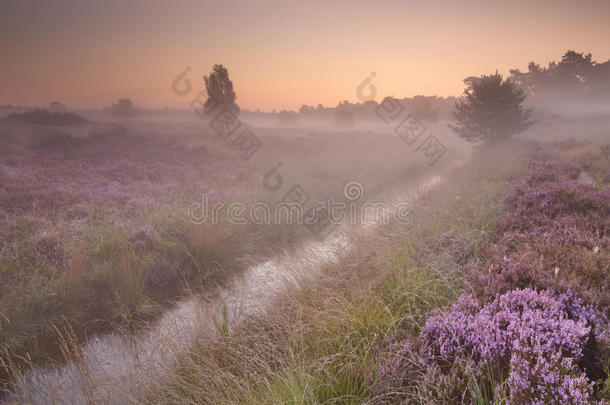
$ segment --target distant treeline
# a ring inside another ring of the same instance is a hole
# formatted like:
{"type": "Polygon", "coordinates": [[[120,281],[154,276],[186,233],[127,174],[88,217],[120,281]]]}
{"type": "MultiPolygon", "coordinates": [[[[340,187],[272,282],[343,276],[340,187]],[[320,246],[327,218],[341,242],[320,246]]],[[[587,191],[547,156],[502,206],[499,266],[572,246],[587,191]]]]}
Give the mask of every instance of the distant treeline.
{"type": "Polygon", "coordinates": [[[333,107],[326,107],[321,104],[314,106],[302,105],[297,112],[288,111],[272,112],[266,112],[242,110],[241,114],[246,117],[265,119],[277,118],[286,123],[296,122],[298,120],[310,120],[324,122],[335,122],[339,124],[348,124],[353,121],[381,121],[380,116],[378,112],[380,105],[387,101],[391,101],[390,105],[400,105],[406,113],[414,114],[418,119],[428,122],[435,122],[442,118],[449,117],[456,101],[456,97],[418,96],[410,98],[402,98],[386,97],[381,102],[371,101],[366,101],[362,103],[351,103],[346,100],[333,107]]]}
{"type": "MultiPolygon", "coordinates": [[[[511,69],[509,77],[527,93],[526,104],[551,104],[560,102],[579,103],[591,102],[595,103],[610,102],[610,60],[600,63],[594,61],[591,55],[568,50],[559,62],[553,61],[546,68],[533,61],[529,63],[527,71],[523,72],[518,69],[511,69]]],[[[453,119],[452,113],[457,97],[417,96],[409,98],[386,97],[381,102],[367,101],[360,103],[351,103],[346,100],[333,107],[328,107],[321,104],[315,106],[303,105],[296,111],[263,112],[261,111],[241,110],[241,118],[277,120],[285,124],[292,124],[302,120],[307,120],[349,125],[355,122],[376,121],[381,119],[377,111],[384,102],[389,101],[389,105],[400,105],[405,112],[415,115],[419,120],[426,122],[435,122],[441,119],[453,119]]],[[[0,105],[0,116],[13,112],[24,112],[33,108],[8,105],[0,105]]],[[[188,109],[166,109],[160,110],[141,109],[141,112],[156,113],[163,111],[169,113],[186,113],[188,109]]],[[[464,80],[476,80],[475,76],[464,80]]]]}
{"type": "MultiPolygon", "coordinates": [[[[526,104],[582,103],[589,102],[595,103],[610,102],[610,60],[602,63],[595,62],[591,55],[568,50],[559,62],[553,61],[544,67],[531,61],[526,72],[516,69],[510,69],[510,79],[523,88],[527,95],[526,104]]],[[[314,120],[324,122],[348,123],[352,121],[378,120],[377,109],[387,99],[392,99],[392,104],[399,102],[406,112],[413,114],[422,121],[435,122],[441,119],[452,119],[452,113],[457,97],[416,96],[411,98],[397,98],[387,97],[380,102],[368,101],[361,103],[352,103],[344,101],[333,107],[303,105],[298,111],[262,112],[242,111],[243,115],[255,118],[279,119],[280,122],[293,123],[299,120],[314,120]]],[[[464,80],[478,80],[474,76],[464,80]]]]}
{"type": "Polygon", "coordinates": [[[510,70],[510,78],[525,90],[531,102],[552,102],[563,99],[571,101],[577,101],[606,102],[610,101],[610,60],[600,63],[593,61],[591,54],[579,53],[569,49],[559,62],[552,61],[546,68],[533,61],[529,63],[528,69],[525,73],[517,69],[510,70]]]}

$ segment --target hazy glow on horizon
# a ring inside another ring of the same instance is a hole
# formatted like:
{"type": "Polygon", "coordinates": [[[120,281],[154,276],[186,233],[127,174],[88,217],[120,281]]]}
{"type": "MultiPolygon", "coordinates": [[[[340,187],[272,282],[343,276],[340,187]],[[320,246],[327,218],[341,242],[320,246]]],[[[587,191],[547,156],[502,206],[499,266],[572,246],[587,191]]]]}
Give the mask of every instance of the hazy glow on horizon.
{"type": "Polygon", "coordinates": [[[357,103],[356,87],[373,71],[378,100],[387,95],[401,97],[417,95],[459,95],[463,89],[462,78],[494,72],[508,73],[509,68],[525,69],[530,60],[546,65],[550,60],[558,60],[567,49],[592,53],[595,61],[610,60],[610,1],[514,1],[509,4],[485,1],[333,1],[249,1],[115,1],[66,0],[52,1],[7,0],[0,7],[0,104],[43,106],[55,99],[71,107],[105,107],[120,97],[130,97],[138,106],[187,108],[192,97],[179,98],[170,91],[170,84],[174,77],[187,66],[193,67],[188,77],[196,89],[203,86],[202,75],[208,73],[214,63],[225,64],[236,88],[238,106],[250,109],[298,109],[302,104],[335,106],[342,99],[357,103]]]}

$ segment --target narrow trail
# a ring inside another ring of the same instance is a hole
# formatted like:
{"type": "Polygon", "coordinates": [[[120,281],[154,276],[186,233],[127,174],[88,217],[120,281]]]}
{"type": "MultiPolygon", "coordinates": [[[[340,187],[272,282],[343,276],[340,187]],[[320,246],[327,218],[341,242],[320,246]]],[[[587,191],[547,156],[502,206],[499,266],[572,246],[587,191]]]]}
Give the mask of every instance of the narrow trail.
{"type": "MultiPolygon", "coordinates": [[[[140,388],[162,380],[164,376],[163,370],[173,365],[180,354],[192,347],[196,339],[206,335],[213,336],[217,330],[218,322],[225,322],[231,328],[247,316],[264,311],[275,295],[301,280],[317,277],[325,264],[336,262],[353,248],[351,235],[364,235],[380,226],[374,218],[360,225],[343,224],[323,241],[310,240],[290,254],[282,254],[247,270],[212,297],[194,296],[183,300],[143,331],[135,335],[119,332],[115,332],[91,338],[79,351],[75,358],[58,367],[35,367],[25,374],[21,382],[23,393],[33,404],[81,404],[92,403],[123,404],[125,400],[120,393],[130,393],[136,395],[140,388]]],[[[422,192],[441,182],[441,177],[432,175],[413,183],[387,203],[390,209],[403,202],[413,203],[422,192]]]]}

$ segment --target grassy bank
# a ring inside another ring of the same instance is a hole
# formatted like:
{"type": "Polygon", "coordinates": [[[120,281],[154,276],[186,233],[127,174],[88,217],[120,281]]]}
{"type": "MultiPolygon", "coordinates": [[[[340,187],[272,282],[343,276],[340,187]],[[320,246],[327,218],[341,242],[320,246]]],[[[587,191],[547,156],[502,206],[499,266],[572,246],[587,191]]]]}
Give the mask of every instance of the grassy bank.
{"type": "Polygon", "coordinates": [[[180,296],[204,289],[212,289],[251,264],[290,246],[299,238],[308,236],[306,231],[290,225],[256,226],[251,223],[240,225],[227,223],[226,208],[237,194],[244,201],[265,201],[265,196],[257,197],[255,182],[243,163],[212,154],[200,145],[185,147],[188,137],[175,139],[129,134],[114,127],[97,126],[78,136],[52,133],[50,128],[0,127],[0,353],[28,354],[31,358],[57,357],[60,353],[58,331],[70,328],[81,338],[115,327],[138,328],[142,323],[160,314],[180,296]],[[187,215],[192,204],[201,201],[204,194],[208,200],[210,211],[215,203],[225,203],[215,222],[210,218],[204,224],[192,223],[187,215]]]}
{"type": "Polygon", "coordinates": [[[339,201],[344,198],[343,189],[354,167],[359,167],[356,179],[366,184],[367,192],[389,189],[396,184],[394,173],[408,173],[413,178],[426,168],[424,158],[419,155],[405,160],[400,140],[370,132],[328,134],[320,130],[312,135],[305,131],[256,130],[266,144],[258,161],[248,162],[230,155],[231,151],[205,124],[195,121],[184,124],[154,124],[143,122],[124,127],[98,124],[70,129],[39,126],[0,125],[0,352],[32,357],[37,362],[48,357],[61,360],[61,342],[57,335],[70,329],[81,342],[98,333],[115,328],[138,330],[173,305],[179,297],[203,291],[208,293],[249,266],[290,248],[312,236],[304,226],[288,222],[257,225],[250,220],[242,225],[228,223],[227,210],[232,201],[248,208],[254,203],[265,202],[272,212],[283,196],[296,183],[301,184],[312,199],[325,199],[332,195],[339,201]],[[284,187],[271,193],[263,188],[264,176],[280,157],[284,160],[281,173],[284,187]],[[192,223],[187,215],[192,204],[201,202],[204,194],[208,202],[208,217],[204,224],[192,223]],[[380,168],[353,157],[357,149],[371,162],[391,152],[397,158],[380,168]],[[214,224],[211,212],[215,203],[224,203],[214,224]],[[379,147],[374,154],[368,150],[372,139],[379,147]]]}
{"type": "Polygon", "coordinates": [[[418,332],[430,311],[443,307],[454,301],[464,289],[467,264],[476,257],[485,239],[505,212],[503,201],[510,180],[523,174],[524,170],[520,160],[512,157],[504,149],[482,152],[476,160],[448,178],[440,188],[431,192],[418,202],[413,212],[413,222],[405,226],[392,225],[374,238],[358,242],[359,248],[339,264],[324,269],[324,277],[299,286],[279,297],[264,316],[250,320],[233,332],[213,341],[202,340],[200,346],[180,359],[182,367],[167,372],[171,377],[164,387],[152,387],[145,402],[226,403],[318,403],[331,402],[360,403],[378,396],[375,379],[380,356],[388,340],[418,332]]]}
{"type": "MultiPolygon", "coordinates": [[[[604,381],[608,358],[603,336],[607,330],[604,313],[607,276],[607,221],[593,232],[597,240],[590,250],[603,255],[598,262],[584,262],[575,272],[581,282],[574,285],[575,276],[562,267],[561,274],[569,273],[551,289],[545,282],[545,272],[555,272],[551,254],[539,267],[521,266],[518,271],[532,272],[530,277],[514,277],[506,265],[495,271],[505,287],[486,292],[492,280],[480,276],[493,274],[491,262],[538,254],[541,246],[511,250],[504,239],[511,237],[511,230],[537,220],[551,232],[552,219],[519,210],[529,195],[519,187],[568,179],[566,187],[582,187],[574,179],[583,168],[592,171],[596,183],[564,198],[560,190],[558,204],[569,209],[566,215],[581,215],[590,222],[601,222],[609,201],[594,197],[608,191],[608,155],[599,146],[570,143],[542,149],[536,145],[513,145],[480,151],[469,164],[419,201],[414,211],[414,224],[387,228],[374,240],[362,241],[359,248],[340,263],[324,269],[324,277],[298,286],[278,298],[270,310],[213,341],[202,339],[199,346],[179,359],[181,366],[167,371],[168,381],[147,391],[144,403],[396,403],[406,401],[418,403],[520,403],[538,400],[562,403],[586,402],[607,396],[604,381]],[[537,331],[533,336],[517,339],[526,349],[507,348],[505,355],[482,362],[485,357],[467,338],[477,339],[479,329],[506,331],[482,314],[512,316],[521,331],[537,331]],[[536,337],[553,340],[554,327],[561,329],[579,326],[565,341],[574,343],[573,352],[564,347],[550,355],[534,343],[536,337]],[[545,322],[531,324],[532,312],[545,322]],[[448,351],[454,336],[459,350],[448,351]],[[518,374],[517,362],[527,369],[525,374],[518,374]],[[472,326],[468,323],[483,317],[485,322],[472,326]],[[498,246],[506,246],[505,253],[498,258],[498,246]],[[459,326],[469,330],[460,338],[459,326]],[[522,391],[519,384],[533,388],[522,391]],[[529,367],[540,368],[528,374],[529,367]]],[[[571,238],[564,247],[564,260],[574,263],[582,252],[571,238]]],[[[126,400],[142,402],[140,397],[126,394],[126,400]]]]}

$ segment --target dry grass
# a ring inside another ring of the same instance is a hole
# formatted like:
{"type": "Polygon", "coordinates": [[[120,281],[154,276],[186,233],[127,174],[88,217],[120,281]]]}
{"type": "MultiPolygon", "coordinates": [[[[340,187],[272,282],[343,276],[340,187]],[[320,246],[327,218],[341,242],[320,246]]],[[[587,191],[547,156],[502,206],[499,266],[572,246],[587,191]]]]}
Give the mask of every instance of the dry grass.
{"type": "Polygon", "coordinates": [[[417,331],[428,313],[451,302],[460,294],[463,283],[463,255],[474,255],[479,241],[502,213],[501,200],[509,178],[520,173],[514,159],[497,150],[485,152],[480,160],[457,173],[440,189],[433,191],[418,203],[415,212],[419,220],[417,226],[391,226],[375,237],[355,242],[356,248],[339,262],[325,267],[321,277],[302,281],[277,297],[264,313],[250,318],[229,333],[212,338],[202,338],[197,346],[179,358],[179,366],[167,370],[167,381],[148,388],[143,400],[136,395],[130,399],[140,403],[183,403],[198,404],[231,403],[256,404],[261,403],[294,404],[383,402],[383,398],[376,397],[374,375],[380,350],[385,340],[406,330],[417,331]],[[468,249],[448,251],[442,247],[443,236],[449,232],[462,235],[469,245],[468,249]]]}
{"type": "Polygon", "coordinates": [[[47,355],[58,359],[60,345],[56,330],[72,327],[79,340],[114,327],[141,328],[143,323],[159,315],[179,297],[215,288],[248,266],[297,245],[311,236],[303,226],[287,224],[265,226],[221,224],[191,225],[186,218],[187,206],[201,199],[201,193],[216,193],[226,206],[232,201],[267,201],[272,207],[293,184],[300,183],[314,200],[324,200],[332,195],[342,197],[344,183],[349,180],[361,180],[370,194],[396,185],[398,178],[412,178],[425,163],[423,157],[407,150],[400,140],[386,133],[319,131],[314,134],[302,129],[288,135],[283,130],[255,129],[265,146],[248,169],[203,123],[194,125],[138,123],[120,132],[99,125],[89,133],[67,134],[68,143],[46,148],[32,141],[43,136],[49,143],[53,134],[48,131],[30,133],[28,128],[0,127],[0,280],[0,348],[14,356],[31,357],[35,363],[47,355]],[[261,188],[263,175],[278,159],[283,161],[284,189],[272,194],[261,188]],[[383,168],[373,164],[384,161],[383,168]]]}
{"type": "MultiPolygon", "coordinates": [[[[119,403],[244,404],[392,403],[390,399],[377,394],[375,374],[384,345],[388,340],[406,335],[417,334],[429,314],[446,306],[468,288],[464,265],[481,253],[479,247],[493,232],[495,224],[504,214],[502,200],[509,182],[523,175],[526,170],[519,157],[528,146],[519,145],[508,153],[506,144],[498,148],[479,151],[472,162],[454,173],[438,188],[431,191],[418,201],[413,210],[414,221],[408,225],[392,224],[353,242],[353,247],[337,262],[328,263],[315,278],[304,274],[291,286],[277,295],[269,305],[235,325],[229,326],[226,312],[220,311],[216,319],[216,334],[209,335],[206,325],[199,325],[202,331],[194,346],[177,352],[171,363],[158,365],[162,378],[132,391],[116,393],[119,403]]],[[[237,242],[238,235],[220,233],[214,238],[210,229],[199,228],[188,237],[189,255],[196,270],[226,266],[224,259],[244,252],[230,250],[217,240],[237,242]]],[[[83,370],[82,390],[91,403],[99,402],[96,383],[87,378],[87,370],[83,370]]],[[[64,353],[69,360],[79,362],[77,345],[64,339],[64,353]]],[[[472,387],[475,403],[485,403],[485,387],[472,387]]],[[[424,401],[417,391],[409,392],[410,402],[419,403],[424,401]]],[[[415,363],[413,372],[423,372],[415,363]]]]}

